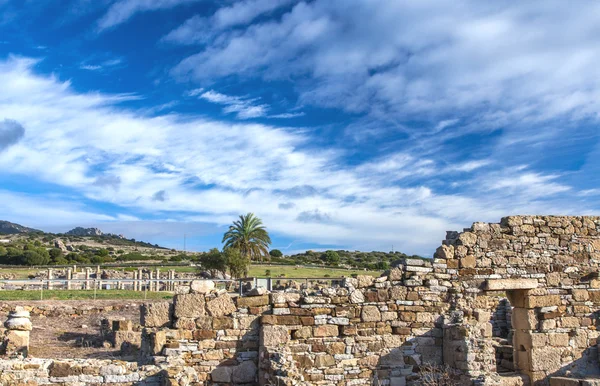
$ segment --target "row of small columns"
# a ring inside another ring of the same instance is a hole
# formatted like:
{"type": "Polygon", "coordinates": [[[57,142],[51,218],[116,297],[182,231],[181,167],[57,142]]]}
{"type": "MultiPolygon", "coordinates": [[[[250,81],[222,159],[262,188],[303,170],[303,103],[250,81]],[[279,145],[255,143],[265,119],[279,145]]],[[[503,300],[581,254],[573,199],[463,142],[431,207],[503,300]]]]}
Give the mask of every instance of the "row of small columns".
{"type": "MultiPolygon", "coordinates": [[[[165,282],[161,288],[160,282],[154,280],[160,280],[160,269],[156,268],[154,271],[150,271],[147,278],[149,281],[146,287],[141,280],[145,280],[143,271],[140,267],[138,270],[133,272],[133,291],[140,291],[146,290],[151,291],[174,291],[175,287],[175,283],[171,281],[165,282]]],[[[84,289],[92,289],[91,269],[85,267],[85,276],[84,289]]],[[[66,282],[67,289],[72,289],[73,271],[77,269],[74,266],[74,269],[68,268],[66,275],[66,282]]],[[[98,288],[102,288],[102,280],[100,279],[101,273],[100,266],[96,266],[96,278],[95,282],[98,288]]],[[[47,288],[52,290],[52,283],[50,280],[54,279],[53,272],[53,268],[48,268],[48,280],[47,288]]],[[[175,270],[168,270],[168,280],[175,280],[175,270]]],[[[124,289],[125,281],[118,281],[117,284],[118,289],[124,289]]]]}

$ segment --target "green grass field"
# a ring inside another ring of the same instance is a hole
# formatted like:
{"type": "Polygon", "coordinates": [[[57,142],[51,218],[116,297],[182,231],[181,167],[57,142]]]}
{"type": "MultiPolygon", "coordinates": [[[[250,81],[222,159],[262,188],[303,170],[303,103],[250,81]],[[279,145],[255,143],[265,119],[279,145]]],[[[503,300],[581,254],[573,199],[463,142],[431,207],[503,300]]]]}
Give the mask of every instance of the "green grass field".
{"type": "MultiPolygon", "coordinates": [[[[270,269],[271,277],[275,278],[284,275],[289,278],[295,277],[298,278],[316,278],[349,276],[353,274],[358,274],[375,276],[379,276],[382,272],[376,271],[350,270],[325,267],[321,268],[285,266],[251,265],[249,272],[249,277],[266,277],[266,271],[270,269]]],[[[16,279],[27,279],[30,275],[34,275],[41,269],[21,268],[0,268],[0,275],[12,273],[16,275],[16,279]]],[[[177,272],[195,272],[198,268],[189,266],[176,266],[172,267],[164,266],[161,269],[163,273],[171,269],[177,272]]],[[[132,271],[137,270],[137,267],[130,267],[126,268],[113,268],[118,270],[123,269],[126,271],[132,271]]]]}
{"type": "Polygon", "coordinates": [[[0,291],[0,300],[13,300],[24,301],[47,300],[89,300],[94,299],[117,300],[121,299],[124,300],[162,299],[170,299],[173,295],[169,293],[161,292],[139,292],[127,290],[109,290],[97,291],[95,296],[93,290],[46,290],[42,291],[36,290],[8,290],[6,291],[0,291]]]}

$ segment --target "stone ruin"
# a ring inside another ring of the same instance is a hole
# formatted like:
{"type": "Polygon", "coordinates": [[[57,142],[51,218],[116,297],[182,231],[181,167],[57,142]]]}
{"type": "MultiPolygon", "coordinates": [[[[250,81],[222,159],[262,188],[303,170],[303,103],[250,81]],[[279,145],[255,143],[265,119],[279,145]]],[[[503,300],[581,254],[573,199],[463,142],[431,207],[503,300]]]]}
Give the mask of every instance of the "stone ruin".
{"type": "Polygon", "coordinates": [[[155,385],[436,385],[600,385],[600,367],[598,353],[600,314],[600,217],[510,216],[497,224],[477,223],[462,232],[449,232],[432,260],[407,259],[380,278],[361,276],[346,279],[340,287],[313,290],[272,292],[256,290],[253,296],[234,297],[200,281],[178,291],[172,302],[152,303],[141,307],[142,332],[131,331],[131,323],[120,322],[113,325],[115,343],[136,351],[137,361],[8,359],[0,361],[0,385],[72,384],[155,385]]]}

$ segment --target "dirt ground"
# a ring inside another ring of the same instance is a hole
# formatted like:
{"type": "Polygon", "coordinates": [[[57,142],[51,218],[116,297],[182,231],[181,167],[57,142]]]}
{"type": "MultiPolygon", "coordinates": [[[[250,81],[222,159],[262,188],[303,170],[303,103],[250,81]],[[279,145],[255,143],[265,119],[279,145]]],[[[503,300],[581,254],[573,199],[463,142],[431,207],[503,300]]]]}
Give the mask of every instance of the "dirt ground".
{"type": "MultiPolygon", "coordinates": [[[[43,301],[44,309],[53,306],[61,307],[68,306],[73,307],[73,312],[52,312],[48,315],[37,315],[34,311],[31,318],[33,326],[33,330],[30,335],[30,356],[42,358],[96,358],[101,359],[120,358],[119,349],[111,347],[104,343],[108,337],[102,335],[101,322],[105,318],[110,320],[123,319],[130,319],[134,325],[134,330],[140,329],[139,322],[139,305],[143,302],[133,301],[95,300],[97,301],[43,301]],[[83,314],[79,314],[81,309],[86,310],[83,314]]],[[[25,302],[17,301],[11,302],[3,301],[2,304],[8,304],[12,306],[36,306],[35,302],[25,302]]],[[[145,302],[153,302],[149,300],[145,302]]]]}

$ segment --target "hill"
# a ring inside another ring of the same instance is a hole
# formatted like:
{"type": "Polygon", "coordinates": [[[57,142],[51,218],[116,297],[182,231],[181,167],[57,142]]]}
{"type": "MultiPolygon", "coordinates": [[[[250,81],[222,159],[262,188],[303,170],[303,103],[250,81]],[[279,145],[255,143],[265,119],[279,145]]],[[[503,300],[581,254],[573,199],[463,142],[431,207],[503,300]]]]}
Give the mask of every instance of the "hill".
{"type": "Polygon", "coordinates": [[[183,259],[180,252],[150,243],[126,238],[122,235],[106,234],[96,228],[84,228],[78,227],[64,234],[57,234],[45,232],[6,221],[0,221],[0,234],[4,235],[0,247],[0,264],[21,265],[37,265],[56,264],[60,265],[73,264],[98,264],[122,261],[155,261],[160,262],[172,259],[176,261],[183,259]]]}
{"type": "Polygon", "coordinates": [[[36,229],[30,228],[14,223],[6,221],[0,221],[0,234],[7,235],[19,234],[30,233],[44,233],[41,231],[36,229]]]}

